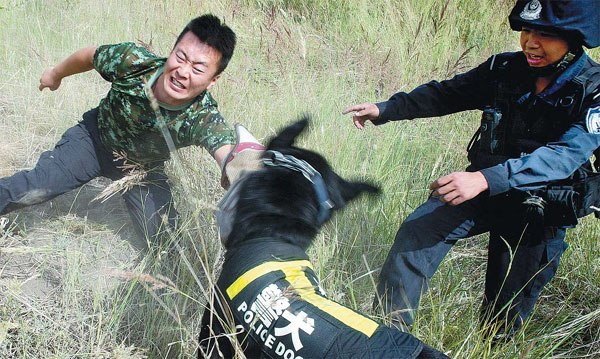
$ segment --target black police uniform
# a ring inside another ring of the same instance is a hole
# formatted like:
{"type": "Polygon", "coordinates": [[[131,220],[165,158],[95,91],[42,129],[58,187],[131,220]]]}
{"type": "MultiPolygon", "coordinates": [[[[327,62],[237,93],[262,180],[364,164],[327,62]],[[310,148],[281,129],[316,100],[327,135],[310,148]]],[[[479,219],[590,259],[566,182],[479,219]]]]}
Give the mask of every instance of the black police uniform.
{"type": "Polygon", "coordinates": [[[441,353],[425,345],[412,335],[384,326],[325,297],[306,254],[300,247],[277,240],[265,238],[260,238],[246,242],[238,247],[228,250],[217,285],[221,293],[220,300],[227,304],[221,306],[216,299],[212,305],[213,310],[205,310],[199,343],[205,350],[204,356],[213,348],[213,357],[219,357],[214,350],[214,338],[218,338],[219,349],[226,358],[233,357],[231,342],[222,334],[235,332],[224,328],[234,328],[247,358],[372,358],[448,358],[441,353]],[[234,317],[234,324],[221,323],[218,318],[234,317]],[[229,317],[222,314],[230,312],[229,317]]]}
{"type": "MultiPolygon", "coordinates": [[[[411,325],[421,295],[441,261],[457,240],[486,232],[490,232],[484,303],[485,313],[499,320],[515,321],[511,329],[516,329],[530,313],[542,289],[555,275],[561,255],[567,247],[564,241],[565,228],[575,226],[578,217],[590,213],[598,202],[598,178],[591,170],[589,159],[600,144],[600,102],[598,86],[600,81],[599,65],[593,61],[581,50],[578,55],[550,86],[537,95],[533,93],[534,79],[523,53],[507,53],[494,56],[474,69],[442,82],[433,81],[418,87],[409,93],[397,93],[386,102],[378,103],[380,117],[373,122],[378,125],[394,120],[440,116],[461,111],[477,109],[485,111],[481,127],[469,147],[470,171],[480,170],[489,184],[489,190],[457,206],[446,205],[436,198],[430,198],[403,222],[381,272],[378,291],[384,298],[385,311],[390,312],[400,310],[403,321],[411,325]]],[[[570,23],[556,18],[555,7],[563,4],[532,1],[524,5],[534,9],[526,10],[520,2],[513,12],[536,20],[542,15],[558,24],[570,23]]],[[[595,5],[596,10],[578,9],[585,26],[598,30],[598,24],[588,23],[594,16],[585,17],[585,11],[598,12],[598,4],[581,4],[575,6],[595,5]]],[[[583,39],[583,43],[591,47],[598,46],[598,32],[583,39]]]]}

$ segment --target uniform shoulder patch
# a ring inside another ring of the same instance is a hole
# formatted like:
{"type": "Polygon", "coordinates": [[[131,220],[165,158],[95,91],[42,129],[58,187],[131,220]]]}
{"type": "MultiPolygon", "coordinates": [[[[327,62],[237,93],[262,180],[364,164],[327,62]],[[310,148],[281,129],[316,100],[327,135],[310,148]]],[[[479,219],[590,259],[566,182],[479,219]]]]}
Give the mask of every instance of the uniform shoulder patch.
{"type": "Polygon", "coordinates": [[[587,113],[586,120],[586,126],[589,133],[600,134],[600,106],[595,106],[597,107],[590,108],[587,113]]]}

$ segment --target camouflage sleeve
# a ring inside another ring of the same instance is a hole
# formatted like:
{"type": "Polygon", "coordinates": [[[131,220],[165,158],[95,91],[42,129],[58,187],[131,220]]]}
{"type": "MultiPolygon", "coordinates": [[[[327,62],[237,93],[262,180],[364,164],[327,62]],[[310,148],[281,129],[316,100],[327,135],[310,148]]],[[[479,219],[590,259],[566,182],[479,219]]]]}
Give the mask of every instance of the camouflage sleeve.
{"type": "Polygon", "coordinates": [[[225,145],[235,144],[236,140],[233,128],[228,124],[220,113],[215,109],[206,111],[197,123],[193,136],[193,144],[204,147],[213,156],[216,150],[225,145]]]}
{"type": "Polygon", "coordinates": [[[93,63],[96,70],[105,80],[112,82],[116,79],[121,78],[136,72],[140,69],[145,68],[147,61],[158,58],[143,47],[139,46],[132,42],[126,42],[112,45],[103,45],[98,47],[94,55],[93,63]]]}

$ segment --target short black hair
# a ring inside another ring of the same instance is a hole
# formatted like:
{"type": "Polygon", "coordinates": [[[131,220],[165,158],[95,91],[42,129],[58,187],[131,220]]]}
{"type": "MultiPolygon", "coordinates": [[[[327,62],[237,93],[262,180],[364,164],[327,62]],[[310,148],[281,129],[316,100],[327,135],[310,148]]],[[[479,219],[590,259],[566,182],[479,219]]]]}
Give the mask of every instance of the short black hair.
{"type": "Polygon", "coordinates": [[[222,22],[219,18],[211,14],[205,14],[190,21],[179,35],[175,43],[175,46],[189,30],[204,43],[212,47],[220,52],[221,57],[216,75],[220,74],[227,66],[233,54],[236,43],[236,36],[233,30],[222,22]]]}

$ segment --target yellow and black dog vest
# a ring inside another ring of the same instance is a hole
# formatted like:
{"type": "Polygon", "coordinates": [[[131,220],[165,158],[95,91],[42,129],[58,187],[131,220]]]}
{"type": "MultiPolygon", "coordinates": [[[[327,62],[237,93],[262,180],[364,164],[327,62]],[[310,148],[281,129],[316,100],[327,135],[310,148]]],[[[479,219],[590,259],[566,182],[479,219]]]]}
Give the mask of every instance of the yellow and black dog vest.
{"type": "Polygon", "coordinates": [[[371,319],[325,297],[305,252],[297,246],[268,240],[243,245],[226,258],[218,284],[234,318],[239,339],[242,343],[246,356],[290,359],[327,358],[416,358],[422,348],[422,343],[412,335],[380,325],[371,319]]]}

